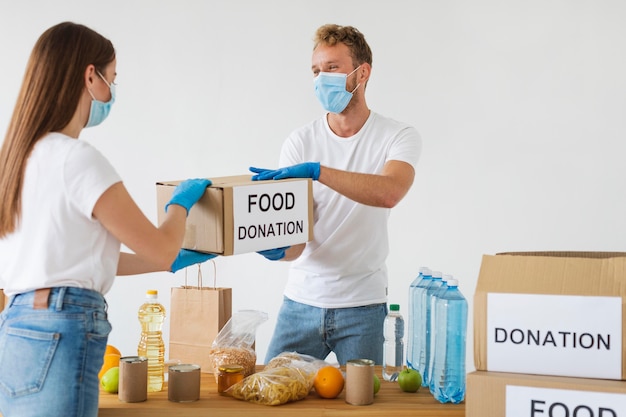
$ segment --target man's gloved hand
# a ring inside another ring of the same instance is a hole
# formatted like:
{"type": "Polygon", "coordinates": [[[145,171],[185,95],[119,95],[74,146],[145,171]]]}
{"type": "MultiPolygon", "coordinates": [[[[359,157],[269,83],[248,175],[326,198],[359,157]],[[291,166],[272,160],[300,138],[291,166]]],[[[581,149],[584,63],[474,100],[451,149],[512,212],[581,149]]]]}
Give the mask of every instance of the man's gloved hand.
{"type": "Polygon", "coordinates": [[[207,179],[189,179],[180,183],[174,190],[171,198],[169,202],[165,207],[166,213],[169,205],[174,204],[179,205],[185,208],[188,214],[191,207],[201,198],[204,193],[206,188],[211,185],[211,181],[207,179]]]}
{"type": "Polygon", "coordinates": [[[285,247],[259,251],[257,253],[263,256],[267,259],[272,261],[276,261],[284,258],[285,256],[285,251],[291,247],[289,246],[285,247]]]}
{"type": "Polygon", "coordinates": [[[199,252],[185,249],[181,249],[179,253],[171,266],[171,272],[175,272],[186,267],[196,264],[202,263],[214,258],[218,255],[212,254],[199,252]]]}
{"type": "Polygon", "coordinates": [[[271,179],[276,180],[291,178],[310,178],[318,181],[320,173],[320,162],[306,162],[299,164],[274,170],[260,168],[250,167],[250,171],[257,174],[252,176],[252,180],[267,180],[271,179]]]}

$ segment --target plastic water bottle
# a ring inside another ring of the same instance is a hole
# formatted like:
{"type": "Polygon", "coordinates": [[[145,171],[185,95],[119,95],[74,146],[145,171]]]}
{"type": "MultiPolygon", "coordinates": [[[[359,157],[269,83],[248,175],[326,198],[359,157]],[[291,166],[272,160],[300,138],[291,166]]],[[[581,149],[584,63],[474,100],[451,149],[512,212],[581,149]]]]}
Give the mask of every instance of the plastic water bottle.
{"type": "Polygon", "coordinates": [[[146,299],[144,304],[142,304],[138,312],[138,317],[142,329],[141,336],[138,347],[138,356],[142,356],[148,358],[148,392],[157,392],[162,390],[164,381],[164,358],[165,348],[162,336],[162,326],[165,319],[165,308],[158,301],[158,291],[149,289],[146,293],[146,299]]]}
{"type": "Polygon", "coordinates": [[[465,398],[466,369],[465,365],[466,355],[466,338],[468,305],[465,298],[458,289],[458,280],[451,279],[447,282],[448,288],[437,300],[435,305],[437,321],[434,357],[433,366],[431,375],[432,383],[431,391],[434,397],[441,403],[460,403],[465,398]]]}
{"type": "MultiPolygon", "coordinates": [[[[435,304],[437,300],[441,298],[448,289],[447,281],[454,278],[451,274],[442,274],[442,284],[430,297],[430,307],[431,311],[430,316],[430,328],[432,329],[430,337],[430,347],[429,352],[431,352],[429,359],[429,366],[430,374],[432,375],[434,360],[436,349],[437,327],[437,313],[435,304]]],[[[431,376],[429,386],[432,391],[433,388],[433,380],[431,376]]]]}
{"type": "Polygon", "coordinates": [[[384,358],[382,374],[384,379],[388,381],[396,381],[400,372],[402,371],[404,362],[404,345],[403,341],[404,333],[404,320],[399,310],[400,308],[398,304],[391,304],[389,308],[389,312],[385,318],[384,323],[384,341],[383,350],[384,358]]]}
{"type": "Polygon", "coordinates": [[[414,369],[413,362],[413,355],[412,355],[417,327],[415,321],[416,315],[414,309],[414,295],[418,290],[418,286],[424,281],[424,274],[428,271],[428,267],[420,267],[418,276],[414,280],[409,287],[409,295],[408,299],[409,305],[408,310],[407,347],[407,366],[414,369]]]}
{"type": "Polygon", "coordinates": [[[429,386],[430,378],[430,357],[431,353],[430,348],[431,340],[431,336],[434,330],[431,326],[431,303],[430,305],[431,296],[442,286],[442,273],[439,271],[432,271],[432,279],[422,295],[422,301],[424,305],[425,312],[423,312],[424,316],[425,336],[424,340],[420,345],[420,352],[418,370],[422,377],[422,386],[427,387],[429,386]]]}
{"type": "Polygon", "coordinates": [[[409,314],[409,323],[407,355],[407,364],[411,369],[420,370],[420,352],[425,351],[422,345],[425,341],[425,315],[426,311],[423,299],[425,291],[432,279],[432,275],[430,269],[424,267],[420,272],[421,276],[416,279],[415,286],[411,285],[409,295],[409,303],[410,307],[409,314]]]}

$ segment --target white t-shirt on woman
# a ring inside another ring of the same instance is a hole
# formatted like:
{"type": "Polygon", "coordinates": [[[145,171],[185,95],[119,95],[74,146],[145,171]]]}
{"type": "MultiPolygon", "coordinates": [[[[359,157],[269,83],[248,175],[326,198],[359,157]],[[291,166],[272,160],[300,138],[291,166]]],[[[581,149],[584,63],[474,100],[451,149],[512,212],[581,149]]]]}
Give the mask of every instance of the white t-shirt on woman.
{"type": "Polygon", "coordinates": [[[22,216],[16,232],[0,240],[0,285],[8,296],[44,287],[69,286],[90,289],[105,294],[111,287],[116,273],[120,250],[120,242],[105,229],[92,215],[93,208],[101,195],[121,178],[104,156],[89,143],[58,133],[51,133],[37,142],[28,161],[22,191],[22,216]]]}
{"type": "MultiPolygon", "coordinates": [[[[388,238],[388,217],[391,209],[363,205],[347,198],[318,182],[313,182],[314,210],[314,236],[298,259],[292,262],[284,294],[292,300],[321,308],[336,308],[353,307],[387,302],[387,272],[385,262],[389,251],[388,238]]],[[[415,128],[372,112],[358,133],[351,137],[345,138],[335,135],[329,127],[326,116],[296,130],[287,139],[282,148],[279,166],[284,167],[304,162],[319,162],[325,166],[347,171],[374,174],[380,174],[386,162],[392,160],[402,161],[416,167],[421,151],[421,138],[415,128]]]]}

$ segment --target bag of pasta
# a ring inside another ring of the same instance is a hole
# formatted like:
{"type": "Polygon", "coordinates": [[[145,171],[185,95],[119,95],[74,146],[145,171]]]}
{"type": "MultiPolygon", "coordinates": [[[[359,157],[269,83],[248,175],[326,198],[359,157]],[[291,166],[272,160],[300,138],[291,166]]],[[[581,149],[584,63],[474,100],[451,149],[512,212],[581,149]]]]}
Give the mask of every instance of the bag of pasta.
{"type": "MultiPolygon", "coordinates": [[[[245,376],[251,375],[255,372],[256,362],[256,353],[253,348],[257,327],[268,319],[267,313],[254,310],[244,310],[234,313],[232,316],[220,331],[213,342],[209,355],[210,363],[215,371],[222,365],[233,364],[237,364],[243,367],[245,376]]],[[[217,382],[218,372],[214,373],[217,382]]]]}
{"type": "Polygon", "coordinates": [[[280,405],[285,403],[304,399],[308,395],[312,388],[317,369],[311,363],[301,362],[297,364],[293,363],[289,366],[280,366],[264,370],[247,377],[230,387],[226,392],[237,399],[264,405],[280,405]]]}
{"type": "Polygon", "coordinates": [[[295,352],[282,352],[270,360],[267,364],[264,369],[269,369],[284,366],[291,367],[309,364],[315,372],[325,366],[331,365],[330,363],[312,356],[295,352]]]}

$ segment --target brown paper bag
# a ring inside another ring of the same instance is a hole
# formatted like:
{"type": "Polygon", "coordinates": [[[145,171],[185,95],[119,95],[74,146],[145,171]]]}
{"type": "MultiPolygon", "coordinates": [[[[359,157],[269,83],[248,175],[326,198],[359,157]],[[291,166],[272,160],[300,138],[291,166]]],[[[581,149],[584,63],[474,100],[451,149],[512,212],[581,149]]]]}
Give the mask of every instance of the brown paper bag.
{"type": "Polygon", "coordinates": [[[219,288],[215,286],[215,277],[213,287],[203,287],[200,265],[198,265],[198,286],[188,286],[186,276],[184,286],[171,289],[170,324],[169,359],[199,365],[202,372],[210,373],[214,372],[209,359],[209,351],[216,336],[232,315],[232,288],[219,288]]]}

